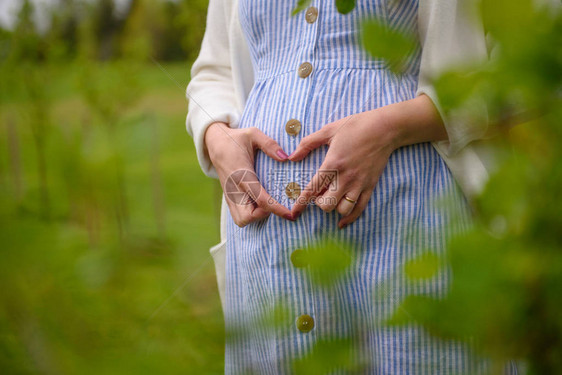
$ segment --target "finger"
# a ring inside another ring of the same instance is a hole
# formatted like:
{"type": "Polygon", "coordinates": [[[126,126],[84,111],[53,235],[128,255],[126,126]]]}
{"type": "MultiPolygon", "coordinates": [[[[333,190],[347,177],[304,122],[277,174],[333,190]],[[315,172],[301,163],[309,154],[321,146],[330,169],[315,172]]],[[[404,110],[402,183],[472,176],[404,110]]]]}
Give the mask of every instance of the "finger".
{"type": "Polygon", "coordinates": [[[267,211],[289,220],[293,219],[291,212],[288,208],[280,204],[270,196],[261,184],[256,174],[252,170],[247,170],[242,174],[236,175],[237,179],[235,182],[238,191],[245,194],[255,202],[258,206],[267,211]]]}
{"type": "Polygon", "coordinates": [[[294,220],[290,210],[286,207],[277,202],[262,186],[257,179],[255,181],[251,181],[247,180],[241,181],[239,185],[240,189],[249,195],[253,200],[258,207],[268,212],[284,218],[288,220],[294,220]]]}
{"type": "Polygon", "coordinates": [[[350,214],[344,217],[339,221],[338,225],[341,230],[346,226],[354,221],[361,215],[368,203],[371,197],[373,189],[370,190],[366,190],[361,193],[354,208],[353,209],[350,214]]]}
{"type": "Polygon", "coordinates": [[[338,189],[338,181],[337,177],[333,179],[323,194],[319,195],[315,201],[315,204],[325,212],[330,212],[334,210],[337,206],[339,201],[342,199],[345,189],[338,189]]]}
{"type": "Polygon", "coordinates": [[[270,216],[272,214],[257,205],[258,204],[254,204],[252,208],[251,213],[252,221],[256,221],[264,219],[270,216]]]}
{"type": "Polygon", "coordinates": [[[257,206],[266,211],[274,214],[285,219],[293,221],[294,217],[289,209],[278,202],[262,187],[258,199],[256,200],[257,206]]]}
{"type": "Polygon", "coordinates": [[[302,190],[300,195],[297,199],[292,209],[292,213],[293,217],[297,218],[305,209],[312,199],[316,198],[326,190],[335,177],[335,175],[331,173],[328,174],[323,172],[324,168],[325,167],[321,166],[317,173],[313,177],[306,187],[302,190]]]}
{"type": "Polygon", "coordinates": [[[325,127],[303,138],[293,153],[289,156],[289,160],[294,161],[300,161],[305,157],[312,151],[317,148],[321,146],[329,143],[329,135],[325,127]]]}
{"type": "Polygon", "coordinates": [[[237,216],[235,222],[238,226],[243,227],[248,225],[253,222],[264,219],[270,215],[270,213],[256,206],[255,203],[242,206],[239,205],[237,210],[238,210],[237,216]]]}
{"type": "Polygon", "coordinates": [[[232,218],[235,224],[241,228],[245,227],[247,225],[251,222],[251,208],[250,210],[251,205],[245,205],[238,203],[229,204],[229,206],[232,218]]]}
{"type": "Polygon", "coordinates": [[[343,194],[343,195],[337,206],[337,210],[341,215],[346,216],[350,214],[355,206],[356,206],[360,192],[358,191],[351,192],[350,190],[350,192],[343,194]],[[346,197],[348,198],[350,199],[346,199],[346,197]]]}
{"type": "Polygon", "coordinates": [[[258,148],[271,158],[278,161],[283,162],[288,160],[288,156],[278,143],[273,139],[267,135],[257,128],[253,127],[254,128],[249,128],[252,144],[254,148],[258,148]]]}
{"type": "MultiPolygon", "coordinates": [[[[250,169],[241,169],[230,174],[222,186],[225,193],[227,203],[234,223],[240,227],[243,227],[252,222],[258,220],[268,217],[271,213],[258,206],[255,200],[259,194],[261,186],[256,174],[250,169]]],[[[221,181],[225,180],[221,177],[221,181]]]]}

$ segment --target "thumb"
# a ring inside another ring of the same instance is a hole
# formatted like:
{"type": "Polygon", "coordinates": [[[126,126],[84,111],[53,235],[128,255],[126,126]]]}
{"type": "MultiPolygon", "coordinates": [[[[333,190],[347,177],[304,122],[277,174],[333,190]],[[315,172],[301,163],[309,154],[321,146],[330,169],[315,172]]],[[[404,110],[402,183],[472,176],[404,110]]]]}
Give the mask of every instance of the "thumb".
{"type": "Polygon", "coordinates": [[[303,138],[293,153],[289,156],[289,160],[294,161],[300,161],[305,157],[312,151],[317,148],[321,146],[329,143],[329,135],[325,127],[303,138]]]}
{"type": "Polygon", "coordinates": [[[267,155],[273,159],[282,162],[288,160],[288,156],[278,143],[273,139],[267,135],[257,128],[253,128],[251,135],[251,141],[253,146],[260,149],[267,155]]]}

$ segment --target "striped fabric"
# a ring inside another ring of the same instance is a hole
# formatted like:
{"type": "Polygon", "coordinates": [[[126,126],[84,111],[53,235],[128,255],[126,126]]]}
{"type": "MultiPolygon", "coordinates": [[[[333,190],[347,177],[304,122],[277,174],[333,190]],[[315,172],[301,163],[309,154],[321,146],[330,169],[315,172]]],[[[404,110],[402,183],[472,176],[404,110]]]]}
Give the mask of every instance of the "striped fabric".
{"type": "MultiPolygon", "coordinates": [[[[340,216],[337,212],[326,213],[312,204],[295,223],[273,216],[240,229],[228,215],[227,222],[226,291],[226,374],[277,374],[294,372],[293,361],[309,354],[318,343],[342,340],[350,349],[355,372],[378,374],[472,374],[487,373],[487,362],[471,356],[469,348],[458,343],[437,341],[415,325],[391,328],[379,324],[391,315],[398,303],[411,294],[444,295],[450,275],[445,271],[419,284],[408,281],[402,272],[404,263],[428,251],[442,253],[451,230],[447,223],[454,217],[459,220],[458,231],[471,225],[467,203],[454,181],[446,165],[429,142],[400,148],[393,153],[365,211],[359,219],[342,230],[336,226],[340,216]],[[325,237],[348,245],[351,264],[346,273],[329,288],[316,287],[305,268],[296,268],[290,260],[294,249],[311,247],[325,237]],[[314,318],[314,328],[305,334],[296,327],[298,317],[305,314],[314,318]],[[449,197],[447,209],[439,202],[445,197],[449,197]]],[[[318,18],[313,24],[306,21],[304,12],[290,16],[295,0],[240,0],[240,20],[249,45],[256,79],[240,122],[240,127],[257,127],[274,139],[290,154],[303,137],[320,129],[323,125],[349,115],[413,98],[417,87],[417,73],[419,69],[419,48],[409,61],[406,72],[399,76],[387,69],[384,62],[370,57],[362,50],[359,32],[361,20],[372,17],[385,19],[396,28],[412,32],[416,30],[417,0],[357,0],[355,9],[347,15],[338,14],[333,0],[313,0],[311,5],[318,8],[318,18]],[[290,118],[302,122],[302,129],[297,136],[286,134],[285,125],[290,118]],[[304,62],[312,63],[312,72],[306,79],[298,76],[298,67],[304,62]]],[[[279,163],[258,152],[255,166],[257,175],[268,192],[282,204],[290,208],[294,202],[285,195],[285,186],[293,181],[304,187],[319,168],[328,148],[323,146],[298,163],[279,163]]],[[[338,367],[330,373],[349,373],[350,369],[338,367]]]]}

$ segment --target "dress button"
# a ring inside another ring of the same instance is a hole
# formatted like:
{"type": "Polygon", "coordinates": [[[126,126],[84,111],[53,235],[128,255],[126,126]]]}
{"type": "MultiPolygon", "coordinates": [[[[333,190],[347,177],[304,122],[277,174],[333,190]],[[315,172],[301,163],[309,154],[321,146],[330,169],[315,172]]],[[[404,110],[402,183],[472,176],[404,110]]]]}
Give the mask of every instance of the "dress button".
{"type": "Polygon", "coordinates": [[[299,249],[295,249],[292,253],[290,258],[292,263],[295,268],[303,268],[307,266],[308,264],[306,258],[306,254],[305,250],[299,249]]]}
{"type": "Polygon", "coordinates": [[[311,63],[307,62],[304,62],[299,66],[298,73],[301,78],[305,78],[309,76],[312,72],[313,68],[311,63]]]}
{"type": "Polygon", "coordinates": [[[316,7],[312,6],[306,10],[306,12],[305,17],[307,22],[311,24],[315,22],[317,20],[318,14],[318,10],[316,7]]]}
{"type": "Polygon", "coordinates": [[[286,124],[285,129],[288,134],[291,135],[295,136],[300,132],[301,128],[301,124],[299,120],[294,119],[290,119],[286,124]]]}
{"type": "Polygon", "coordinates": [[[301,188],[299,184],[295,182],[291,182],[286,185],[285,192],[287,196],[291,199],[295,200],[299,197],[301,192],[301,188]]]}
{"type": "Polygon", "coordinates": [[[296,322],[297,327],[301,332],[306,333],[311,331],[314,327],[314,321],[312,317],[308,315],[302,315],[300,316],[299,316],[296,322]]]}

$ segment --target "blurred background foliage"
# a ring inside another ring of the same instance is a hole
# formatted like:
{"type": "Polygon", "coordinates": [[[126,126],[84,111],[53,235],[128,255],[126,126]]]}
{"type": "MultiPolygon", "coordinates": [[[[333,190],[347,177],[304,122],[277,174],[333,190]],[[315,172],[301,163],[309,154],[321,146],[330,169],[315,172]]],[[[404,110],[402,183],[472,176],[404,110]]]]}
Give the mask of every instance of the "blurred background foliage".
{"type": "MultiPolygon", "coordinates": [[[[35,26],[33,3],[24,0],[13,29],[0,29],[0,237],[3,258],[0,264],[0,372],[5,373],[108,373],[222,373],[224,334],[213,265],[207,249],[218,240],[217,184],[203,175],[184,127],[186,104],[184,93],[189,77],[189,67],[199,51],[208,0],[135,0],[118,13],[112,0],[60,0],[48,15],[49,27],[42,31],[35,26]]],[[[561,139],[562,17],[558,7],[540,8],[525,0],[483,0],[478,2],[489,37],[497,44],[489,64],[450,72],[436,83],[445,111],[461,109],[475,98],[484,100],[501,136],[494,141],[497,170],[477,202],[474,228],[453,240],[447,258],[455,276],[448,296],[438,300],[413,295],[402,303],[401,310],[387,324],[422,324],[437,337],[462,339],[472,336],[482,353],[499,365],[508,358],[525,361],[532,374],[562,374],[562,220],[562,157],[561,139]]],[[[349,366],[349,343],[346,338],[335,342],[321,342],[311,356],[295,364],[298,373],[328,372],[331,366],[349,366]]],[[[365,48],[392,62],[412,46],[409,36],[370,22],[365,48]],[[391,36],[385,45],[377,35],[391,36]]],[[[323,288],[345,273],[347,256],[339,251],[321,261],[310,276],[323,288]]],[[[405,276],[414,281],[431,278],[443,262],[431,253],[404,266],[405,276]]],[[[355,5],[354,0],[335,0],[341,13],[349,13],[355,5]]],[[[295,13],[310,1],[298,0],[295,13]]]]}
{"type": "Polygon", "coordinates": [[[224,333],[213,264],[207,249],[218,241],[215,182],[204,176],[196,160],[193,145],[184,127],[187,104],[185,94],[190,64],[197,55],[204,29],[208,0],[163,1],[137,0],[118,12],[111,0],[88,1],[60,0],[55,8],[42,8],[41,16],[50,26],[43,29],[37,27],[34,3],[23,0],[12,29],[0,29],[0,246],[2,254],[0,272],[0,374],[40,374],[223,373],[224,333]]]}
{"type": "MultiPolygon", "coordinates": [[[[449,292],[443,300],[414,295],[402,302],[389,324],[420,323],[438,338],[466,340],[468,336],[474,339],[479,352],[493,360],[492,372],[500,374],[507,359],[519,359],[529,374],[562,374],[562,241],[562,65],[562,14],[560,1],[506,0],[480,0],[475,2],[493,48],[488,63],[453,69],[436,80],[436,89],[445,112],[463,111],[470,114],[471,105],[476,101],[486,104],[491,129],[497,136],[487,142],[495,159],[495,171],[482,194],[475,201],[475,221],[470,231],[457,236],[452,240],[446,257],[451,266],[453,277],[449,292]]],[[[438,273],[434,257],[429,257],[406,265],[405,272],[410,279],[420,281],[438,273]]],[[[366,35],[366,48],[371,52],[383,42],[371,33],[366,35]]],[[[392,60],[396,58],[396,50],[386,53],[383,47],[381,57],[392,60]]]]}

